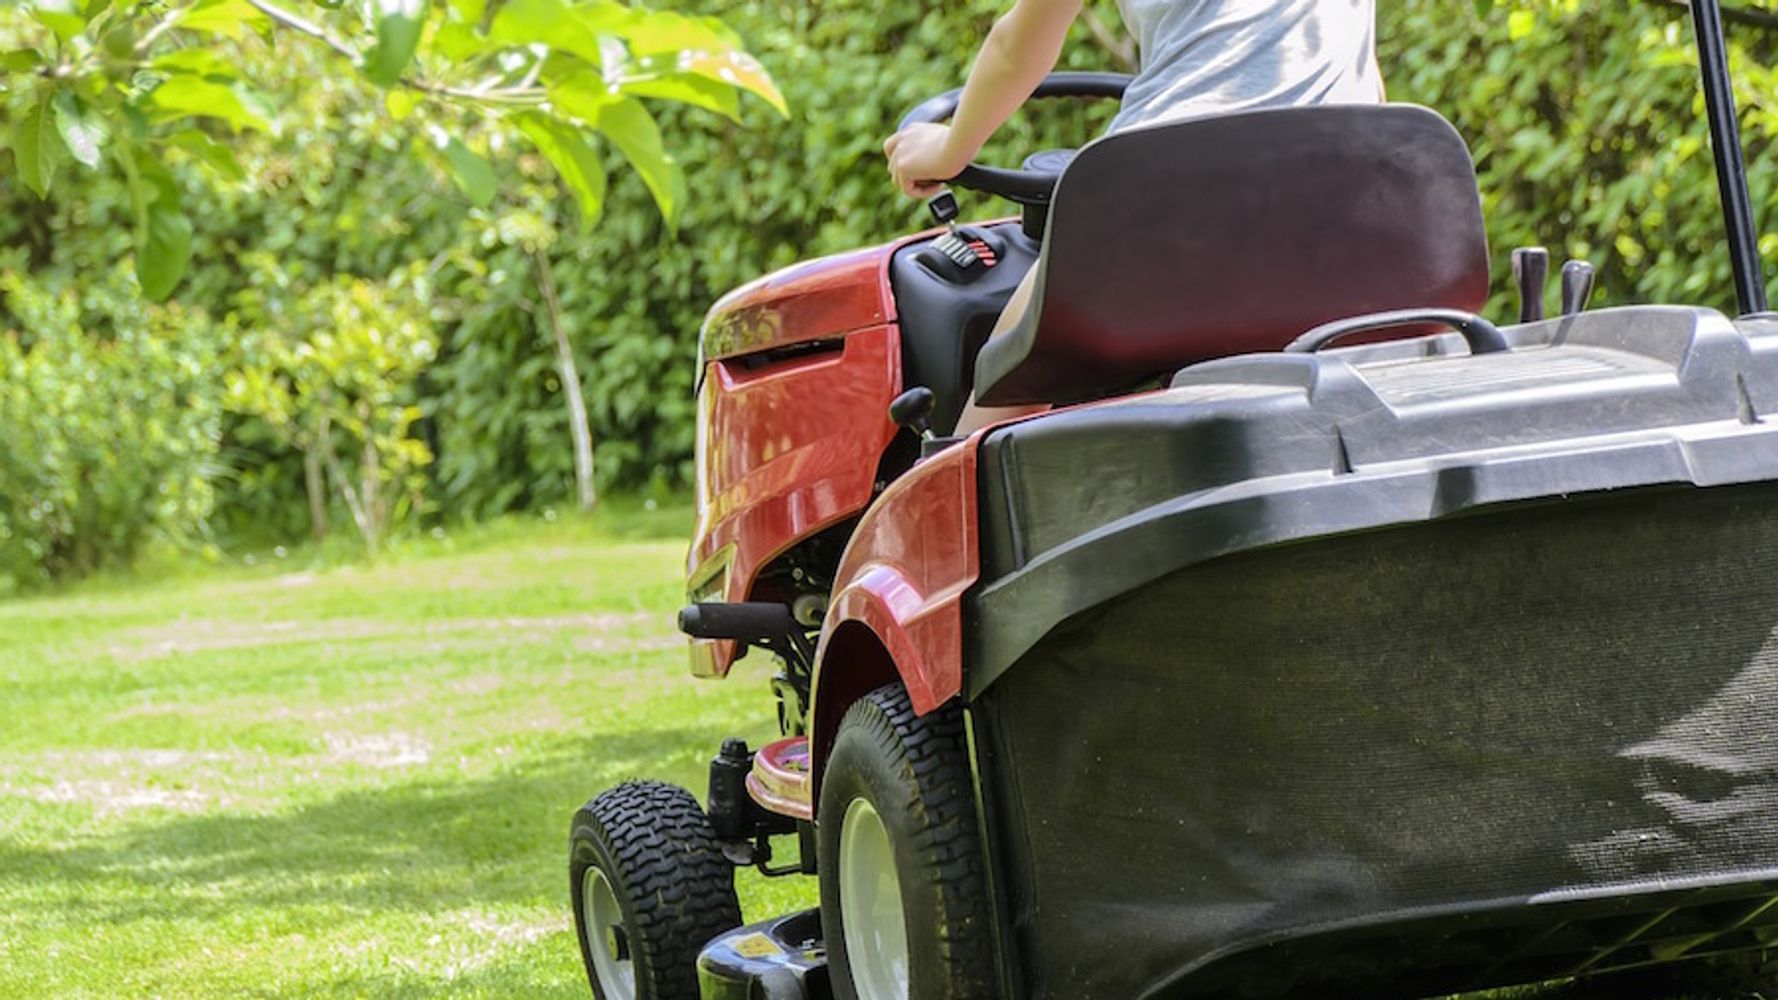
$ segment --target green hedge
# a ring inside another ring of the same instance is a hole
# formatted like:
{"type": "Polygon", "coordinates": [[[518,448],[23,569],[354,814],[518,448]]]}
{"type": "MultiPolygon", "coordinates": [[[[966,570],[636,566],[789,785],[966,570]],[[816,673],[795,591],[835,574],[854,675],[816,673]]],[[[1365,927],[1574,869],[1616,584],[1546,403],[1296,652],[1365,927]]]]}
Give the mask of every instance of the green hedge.
{"type": "MultiPolygon", "coordinates": [[[[292,288],[314,287],[341,274],[381,282],[419,260],[424,277],[412,286],[438,339],[437,357],[416,385],[420,435],[431,453],[427,507],[446,519],[568,503],[573,463],[558,378],[528,255],[547,245],[583,376],[603,487],[671,491],[690,482],[696,330],[710,302],[732,286],[802,258],[888,239],[926,224],[921,207],[890,190],[878,149],[900,114],[920,99],[960,83],[969,57],[1004,0],[909,6],[840,0],[690,0],[682,7],[723,17],[767,64],[791,103],[789,121],[750,101],[739,124],[683,108],[662,112],[668,146],[687,169],[691,194],[678,232],[667,232],[643,186],[614,161],[605,217],[583,233],[564,204],[539,201],[503,213],[472,209],[441,174],[418,166],[406,147],[424,141],[374,110],[376,100],[345,79],[312,86],[322,69],[294,53],[266,70],[282,74],[284,134],[252,140],[245,154],[252,185],[224,187],[191,166],[179,174],[200,233],[192,269],[176,310],[144,309],[134,324],[181,331],[203,382],[222,384],[241,359],[207,341],[251,291],[243,253],[269,253],[292,288]]],[[[1507,310],[1505,261],[1508,248],[1535,241],[1598,266],[1601,302],[1680,301],[1730,307],[1733,300],[1684,7],[1667,3],[1583,4],[1575,0],[1518,0],[1483,18],[1469,0],[1394,0],[1379,5],[1381,54],[1393,99],[1424,102],[1451,117],[1476,150],[1496,259],[1497,312],[1507,310]]],[[[17,332],[0,376],[4,394],[56,367],[35,343],[68,336],[69,324],[23,288],[84,296],[130,245],[122,179],[110,174],[65,174],[59,200],[39,204],[0,168],[0,270],[31,276],[0,290],[0,332],[17,332]]],[[[204,413],[218,440],[189,451],[217,500],[208,523],[228,537],[301,535],[306,525],[301,456],[243,415],[204,413]]],[[[1739,25],[1731,29],[1755,201],[1763,231],[1778,204],[1771,149],[1778,132],[1778,80],[1771,69],[1778,32],[1739,25]]],[[[985,158],[1011,164],[1032,149],[1076,144],[1103,128],[1110,106],[1034,106],[999,136],[985,158]]],[[[120,541],[32,543],[38,569],[79,569],[135,544],[138,527],[122,527],[120,541]]],[[[177,515],[123,513],[111,499],[104,518],[186,532],[209,506],[201,489],[179,487],[177,515]]],[[[46,465],[26,484],[18,457],[0,486],[0,510],[15,521],[37,493],[69,483],[46,465]]],[[[1114,68],[1114,57],[1081,27],[1064,61],[1068,68],[1114,68]]],[[[19,406],[0,411],[0,437],[39,437],[44,422],[19,406]]],[[[134,389],[120,384],[75,401],[81,419],[134,389]]],[[[965,195],[965,212],[978,217],[1006,213],[1006,205],[965,195]]],[[[115,349],[106,322],[81,322],[82,335],[115,349]]],[[[548,168],[523,158],[501,168],[544,177],[548,168]]],[[[1097,17],[1116,26],[1111,0],[1093,0],[1097,17]]],[[[97,368],[125,380],[128,364],[97,368]]]]}
{"type": "MultiPolygon", "coordinates": [[[[687,117],[676,123],[674,147],[690,173],[693,195],[681,234],[665,236],[638,183],[621,180],[600,230],[559,250],[601,440],[601,473],[621,485],[687,481],[695,330],[708,303],[735,284],[801,258],[883,240],[926,223],[918,206],[889,190],[878,148],[899,114],[923,97],[958,84],[974,46],[1002,4],[974,1],[931,10],[863,3],[716,3],[696,5],[729,20],[764,58],[792,101],[794,120],[781,124],[756,108],[744,129],[687,117]]],[[[1733,307],[1685,10],[1655,3],[1586,5],[1570,2],[1500,7],[1487,19],[1459,0],[1405,0],[1380,5],[1380,49],[1393,99],[1426,103],[1451,117],[1476,150],[1496,259],[1497,313],[1508,310],[1506,250],[1529,242],[1593,261],[1599,270],[1598,302],[1681,301],[1733,307]]],[[[565,496],[569,467],[551,391],[526,341],[487,335],[512,324],[482,321],[441,374],[474,405],[450,403],[452,435],[439,460],[455,504],[480,510],[565,496]],[[505,383],[509,371],[535,373],[505,383]]],[[[1737,27],[1733,32],[1756,204],[1767,222],[1774,206],[1774,164],[1765,154],[1778,130],[1773,108],[1772,33],[1737,27]]],[[[1105,110],[1036,107],[998,138],[988,157],[1011,163],[1029,149],[1071,144],[1096,133],[1105,110]]],[[[1111,56],[1080,30],[1064,62],[1071,68],[1115,68],[1111,56]]],[[[966,195],[966,213],[996,215],[1007,207],[966,195]]]]}
{"type": "MultiPolygon", "coordinates": [[[[1687,302],[1733,309],[1734,293],[1707,137],[1689,17],[1684,6],[1655,2],[1583,4],[1570,0],[1502,7],[1487,21],[1454,10],[1467,5],[1421,1],[1379,5],[1382,52],[1393,99],[1423,102],[1447,114],[1470,142],[1476,157],[1496,256],[1496,289],[1506,290],[1506,251],[1513,246],[1542,242],[1558,253],[1591,260],[1599,270],[1601,302],[1687,302]]],[[[1769,230],[1778,201],[1778,164],[1769,156],[1778,133],[1778,78],[1772,67],[1778,31],[1732,25],[1730,33],[1751,187],[1762,233],[1769,230]]],[[[1778,233],[1761,241],[1771,273],[1778,233]]]]}

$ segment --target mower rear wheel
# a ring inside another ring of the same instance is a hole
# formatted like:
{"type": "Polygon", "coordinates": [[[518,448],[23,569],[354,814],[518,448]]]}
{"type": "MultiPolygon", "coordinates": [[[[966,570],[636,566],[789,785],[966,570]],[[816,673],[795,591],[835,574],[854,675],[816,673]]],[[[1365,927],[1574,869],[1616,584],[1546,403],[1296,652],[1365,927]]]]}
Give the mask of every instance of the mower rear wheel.
{"type": "Polygon", "coordinates": [[[640,781],[625,783],[600,794],[576,812],[571,831],[570,882],[577,935],[593,995],[601,1000],[699,1000],[696,960],[704,943],[741,923],[732,865],[722,854],[704,811],[689,791],[671,784],[640,781]]]}
{"type": "Polygon", "coordinates": [[[952,705],[918,718],[899,684],[872,691],[846,712],[827,760],[817,815],[821,910],[834,990],[840,1000],[973,1000],[995,996],[997,989],[988,889],[961,711],[952,705]]]}

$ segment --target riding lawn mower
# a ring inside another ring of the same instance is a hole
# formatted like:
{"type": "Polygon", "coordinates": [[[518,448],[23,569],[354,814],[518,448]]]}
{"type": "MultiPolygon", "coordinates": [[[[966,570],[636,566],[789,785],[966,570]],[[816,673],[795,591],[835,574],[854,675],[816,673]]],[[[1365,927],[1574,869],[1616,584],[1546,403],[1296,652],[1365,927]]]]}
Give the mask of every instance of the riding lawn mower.
{"type": "MultiPolygon", "coordinates": [[[[1018,219],[961,226],[949,194],[933,204],[941,228],[881,246],[799,264],[732,291],[711,310],[700,339],[697,520],[681,620],[697,677],[722,678],[747,650],[774,657],[778,739],[757,749],[731,738],[714,757],[705,801],[661,782],[629,782],[597,795],[573,819],[570,888],[592,991],[603,1000],[929,1000],[1436,996],[1508,985],[1706,973],[1778,946],[1778,318],[1767,312],[1716,0],[1692,2],[1739,302],[1737,316],[1685,304],[1590,309],[1591,267],[1562,265],[1559,309],[1545,315],[1548,253],[1528,247],[1511,255],[1522,303],[1513,323],[1485,319],[1491,265],[1472,155],[1435,112],[1406,104],[1273,109],[1127,131],[1008,170],[971,166],[950,185],[1013,200],[1018,219]],[[819,880],[820,908],[742,927],[733,873],[744,867],[819,880]],[[983,405],[1047,404],[1050,409],[960,436],[951,432],[970,393],[983,405]],[[1014,287],[1035,268],[1033,305],[1009,334],[986,337],[1014,287]]],[[[1035,96],[1116,99],[1127,77],[1059,72],[1035,96]]],[[[907,121],[943,121],[956,109],[956,91],[919,106],[907,121]]]]}

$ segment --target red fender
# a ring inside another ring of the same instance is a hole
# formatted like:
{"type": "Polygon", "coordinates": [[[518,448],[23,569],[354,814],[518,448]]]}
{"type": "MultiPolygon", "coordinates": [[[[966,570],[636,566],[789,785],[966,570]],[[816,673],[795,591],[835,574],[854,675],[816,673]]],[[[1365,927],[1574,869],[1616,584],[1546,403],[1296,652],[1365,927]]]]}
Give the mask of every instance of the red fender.
{"type": "Polygon", "coordinates": [[[817,650],[812,711],[816,776],[844,711],[858,695],[899,676],[917,713],[926,714],[962,692],[962,595],[979,577],[976,480],[977,435],[919,464],[887,489],[862,519],[841,560],[834,593],[817,650]],[[875,641],[859,645],[860,629],[875,641]]]}

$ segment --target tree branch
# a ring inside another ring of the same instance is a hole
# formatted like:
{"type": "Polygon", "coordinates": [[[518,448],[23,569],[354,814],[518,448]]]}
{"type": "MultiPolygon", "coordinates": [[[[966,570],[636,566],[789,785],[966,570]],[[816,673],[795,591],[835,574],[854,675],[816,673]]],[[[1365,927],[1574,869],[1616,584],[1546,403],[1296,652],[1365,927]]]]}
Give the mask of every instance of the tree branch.
{"type": "Polygon", "coordinates": [[[1125,32],[1114,31],[1094,10],[1085,7],[1082,11],[1082,20],[1095,42],[1111,56],[1125,71],[1134,71],[1139,64],[1135,41],[1125,32]]]}
{"type": "MultiPolygon", "coordinates": [[[[541,103],[547,95],[543,89],[528,85],[511,88],[485,90],[437,85],[405,76],[398,82],[403,86],[425,93],[443,97],[491,103],[530,105],[541,103]]],[[[362,66],[363,56],[356,49],[333,35],[320,25],[275,5],[267,0],[246,0],[249,4],[282,26],[322,42],[356,68],[362,66]]]]}
{"type": "Polygon", "coordinates": [[[547,95],[544,89],[535,87],[482,90],[435,85],[404,78],[402,84],[420,91],[444,97],[484,102],[520,105],[534,105],[542,103],[547,95]]]}
{"type": "Polygon", "coordinates": [[[153,43],[157,40],[166,32],[176,26],[190,8],[180,7],[170,12],[146,32],[142,36],[134,47],[135,53],[139,55],[147,53],[153,43]]]}
{"type": "Polygon", "coordinates": [[[362,66],[362,57],[355,49],[334,37],[321,26],[264,0],[246,0],[249,4],[277,23],[323,42],[356,67],[362,66]]]}

